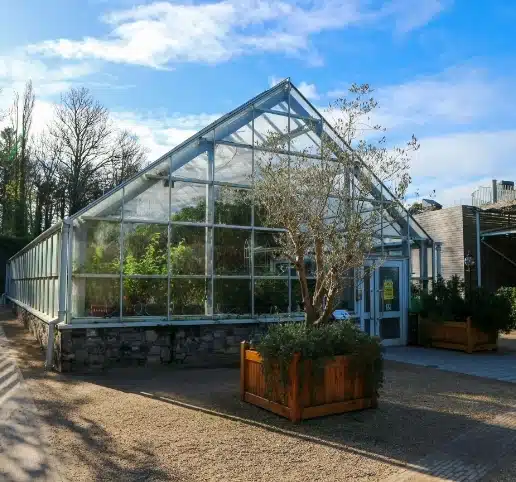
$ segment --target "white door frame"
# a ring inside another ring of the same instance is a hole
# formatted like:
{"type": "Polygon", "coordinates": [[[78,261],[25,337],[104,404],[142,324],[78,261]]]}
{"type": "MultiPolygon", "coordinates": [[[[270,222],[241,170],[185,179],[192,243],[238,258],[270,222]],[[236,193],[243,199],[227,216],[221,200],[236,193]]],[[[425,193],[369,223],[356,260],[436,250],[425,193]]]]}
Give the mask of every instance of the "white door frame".
{"type": "MultiPolygon", "coordinates": [[[[401,259],[391,259],[379,263],[371,272],[369,282],[364,278],[362,282],[362,294],[360,302],[360,326],[362,330],[374,336],[380,336],[381,332],[380,327],[382,319],[399,318],[399,338],[382,339],[382,345],[386,346],[397,345],[406,345],[407,341],[408,290],[408,264],[407,260],[401,259]],[[387,304],[383,302],[383,288],[380,284],[380,272],[382,268],[399,268],[398,283],[393,288],[398,295],[399,305],[399,309],[395,311],[388,311],[382,310],[387,304]],[[365,293],[366,289],[370,293],[365,293]],[[365,306],[367,302],[370,306],[365,306]],[[386,312],[390,315],[386,317],[386,312]]],[[[375,264],[374,260],[366,262],[366,267],[370,269],[375,264]]]]}

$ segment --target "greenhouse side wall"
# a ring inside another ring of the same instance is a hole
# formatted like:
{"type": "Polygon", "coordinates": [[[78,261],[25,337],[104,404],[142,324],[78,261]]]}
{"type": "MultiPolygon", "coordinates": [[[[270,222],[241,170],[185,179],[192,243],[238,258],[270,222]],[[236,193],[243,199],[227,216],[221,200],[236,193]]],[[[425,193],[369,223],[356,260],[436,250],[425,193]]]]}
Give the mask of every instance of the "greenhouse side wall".
{"type": "Polygon", "coordinates": [[[59,305],[59,278],[61,243],[61,232],[58,225],[46,235],[45,233],[27,246],[9,260],[6,271],[6,294],[13,306],[13,311],[17,317],[34,336],[43,347],[47,347],[49,336],[49,329],[53,329],[53,322],[57,321],[59,305]]]}

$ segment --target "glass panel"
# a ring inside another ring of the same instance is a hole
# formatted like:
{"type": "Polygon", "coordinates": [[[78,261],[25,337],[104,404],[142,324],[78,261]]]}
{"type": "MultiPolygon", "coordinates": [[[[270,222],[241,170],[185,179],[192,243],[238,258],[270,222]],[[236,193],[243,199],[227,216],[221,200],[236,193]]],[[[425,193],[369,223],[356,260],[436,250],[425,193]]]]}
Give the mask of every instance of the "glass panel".
{"type": "Polygon", "coordinates": [[[123,282],[123,316],[158,316],[167,317],[168,279],[144,279],[146,278],[131,279],[125,278],[123,282]]]}
{"type": "Polygon", "coordinates": [[[247,226],[251,226],[251,206],[250,191],[241,189],[236,189],[225,186],[214,186],[215,192],[215,224],[242,225],[247,226]]]}
{"type": "Polygon", "coordinates": [[[175,181],[172,184],[171,217],[171,221],[205,222],[206,218],[206,199],[208,186],[206,185],[175,181]]]}
{"type": "Polygon", "coordinates": [[[251,315],[251,280],[245,279],[214,279],[214,310],[215,314],[242,315],[251,315]]]}
{"type": "Polygon", "coordinates": [[[72,293],[72,317],[83,317],[85,316],[107,318],[120,316],[119,315],[120,282],[119,278],[73,278],[72,293]]]}
{"type": "Polygon", "coordinates": [[[239,134],[243,136],[245,135],[244,140],[249,136],[244,134],[246,124],[248,126],[251,121],[252,115],[252,108],[250,107],[242,112],[236,115],[229,118],[221,124],[216,128],[215,137],[217,140],[224,139],[228,139],[234,141],[239,142],[238,137],[239,136],[235,136],[235,133],[239,134]]]}
{"type": "Polygon", "coordinates": [[[255,289],[254,293],[255,299],[255,314],[260,315],[272,315],[276,313],[288,313],[288,303],[289,299],[288,292],[288,280],[276,279],[259,279],[255,281],[255,289]]]}
{"type": "Polygon", "coordinates": [[[240,148],[224,145],[217,145],[215,151],[215,166],[214,181],[228,182],[247,185],[251,185],[252,165],[252,149],[244,148],[240,148]]]}
{"type": "Polygon", "coordinates": [[[250,261],[249,257],[250,237],[251,232],[242,230],[219,228],[215,228],[214,233],[214,253],[215,273],[218,275],[241,275],[250,274],[250,261]]]}
{"type": "Polygon", "coordinates": [[[383,291],[383,304],[382,311],[386,314],[390,311],[400,311],[400,306],[399,273],[399,267],[379,267],[380,286],[383,291]]]}
{"type": "MultiPolygon", "coordinates": [[[[291,312],[303,312],[304,310],[302,301],[302,297],[300,283],[298,279],[291,279],[292,293],[291,297],[292,301],[291,312]]],[[[308,287],[310,295],[312,297],[315,288],[316,280],[314,279],[308,279],[308,287]]]]}
{"type": "Polygon", "coordinates": [[[172,278],[170,283],[170,302],[171,300],[170,311],[171,317],[182,315],[205,315],[205,304],[207,285],[212,281],[209,279],[186,279],[172,278]]]}
{"type": "Polygon", "coordinates": [[[335,300],[335,304],[334,309],[343,309],[351,312],[354,311],[354,284],[353,280],[349,280],[347,286],[343,290],[342,294],[335,300]]]}
{"type": "Polygon", "coordinates": [[[168,228],[166,225],[124,223],[123,227],[124,231],[124,247],[123,270],[124,274],[155,275],[167,275],[167,256],[168,228]]]}
{"type": "Polygon", "coordinates": [[[370,283],[370,273],[366,267],[365,277],[364,275],[363,283],[363,287],[364,309],[364,313],[370,313],[371,305],[370,288],[371,290],[370,283]]]}
{"type": "Polygon", "coordinates": [[[205,261],[206,257],[205,246],[206,242],[207,228],[190,226],[171,225],[171,244],[170,248],[171,270],[171,275],[184,275],[193,274],[204,275],[206,270],[205,261]]]}
{"type": "Polygon", "coordinates": [[[369,318],[364,320],[364,332],[368,334],[371,334],[371,320],[369,318]]]}
{"type": "Polygon", "coordinates": [[[77,273],[98,273],[107,274],[120,272],[120,225],[118,222],[102,221],[86,221],[79,227],[74,227],[73,234],[73,271],[77,273]]]}
{"type": "Polygon", "coordinates": [[[133,189],[131,195],[126,193],[124,203],[124,219],[144,219],[168,222],[169,191],[168,184],[168,179],[154,180],[146,180],[142,178],[137,180],[140,185],[139,190],[133,189]]]}
{"type": "Polygon", "coordinates": [[[252,145],[252,125],[251,121],[241,127],[236,131],[226,136],[224,139],[225,140],[232,142],[250,145],[252,145]]]}
{"type": "Polygon", "coordinates": [[[400,317],[394,318],[385,318],[381,319],[380,324],[380,335],[381,339],[396,339],[400,338],[400,317]]]}
{"type": "Polygon", "coordinates": [[[259,231],[255,231],[254,256],[254,273],[258,276],[288,276],[288,270],[289,264],[288,260],[280,256],[278,250],[279,242],[277,233],[259,231]]]}
{"type": "Polygon", "coordinates": [[[307,101],[303,99],[301,95],[294,89],[290,89],[290,107],[292,112],[301,116],[312,117],[315,119],[319,119],[320,115],[311,107],[307,101]]]}
{"type": "Polygon", "coordinates": [[[123,198],[125,188],[121,188],[112,193],[97,204],[93,206],[78,218],[83,220],[83,217],[104,217],[111,218],[114,220],[121,219],[123,198]]]}
{"type": "Polygon", "coordinates": [[[279,115],[268,113],[264,113],[256,118],[254,123],[255,133],[255,146],[263,146],[272,136],[282,136],[278,140],[280,144],[275,144],[275,147],[287,150],[288,142],[288,117],[284,115],[279,115]]]}
{"type": "Polygon", "coordinates": [[[204,152],[177,169],[172,172],[172,176],[182,177],[186,178],[204,180],[208,180],[208,157],[206,152],[204,152]]]}

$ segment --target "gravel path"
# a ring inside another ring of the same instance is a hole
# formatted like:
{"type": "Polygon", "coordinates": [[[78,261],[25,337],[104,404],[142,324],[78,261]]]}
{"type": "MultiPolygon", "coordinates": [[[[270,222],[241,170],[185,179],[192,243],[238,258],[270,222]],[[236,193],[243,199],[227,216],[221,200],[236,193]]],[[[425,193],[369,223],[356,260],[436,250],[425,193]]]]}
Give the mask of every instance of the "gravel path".
{"type": "MultiPolygon", "coordinates": [[[[485,423],[500,413],[516,409],[516,389],[514,385],[393,362],[386,362],[384,386],[378,409],[312,420],[296,425],[252,406],[240,402],[238,393],[239,375],[235,369],[176,369],[169,367],[157,367],[149,377],[149,370],[133,369],[116,370],[105,376],[69,376],[43,373],[43,356],[33,339],[15,322],[7,321],[4,326],[7,336],[12,339],[23,374],[48,431],[48,442],[59,454],[67,479],[75,481],[257,481],[381,481],[421,459],[461,433],[485,423]]],[[[507,465],[496,472],[499,478],[486,480],[516,480],[516,465],[507,459],[507,465]]]]}

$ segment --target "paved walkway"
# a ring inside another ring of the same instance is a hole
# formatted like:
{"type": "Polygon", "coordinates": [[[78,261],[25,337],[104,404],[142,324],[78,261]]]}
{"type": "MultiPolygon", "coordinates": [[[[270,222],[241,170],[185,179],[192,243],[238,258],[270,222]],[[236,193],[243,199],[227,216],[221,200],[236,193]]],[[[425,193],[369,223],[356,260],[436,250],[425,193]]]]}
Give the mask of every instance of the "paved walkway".
{"type": "Polygon", "coordinates": [[[65,480],[55,470],[56,462],[49,454],[49,449],[44,440],[40,420],[33,400],[25,384],[21,373],[11,356],[8,342],[0,322],[0,480],[4,482],[24,482],[32,481],[57,482],[65,480]]]}
{"type": "Polygon", "coordinates": [[[506,353],[489,352],[469,354],[463,352],[448,350],[407,346],[405,347],[387,347],[385,351],[384,359],[435,368],[447,371],[460,373],[508,382],[516,383],[516,352],[506,353]]]}
{"type": "Polygon", "coordinates": [[[513,454],[516,447],[516,412],[508,412],[495,417],[487,424],[481,424],[476,428],[463,433],[443,446],[438,450],[424,457],[410,468],[400,471],[388,478],[385,482],[432,482],[441,481],[474,482],[479,481],[499,464],[505,457],[513,454]]]}

